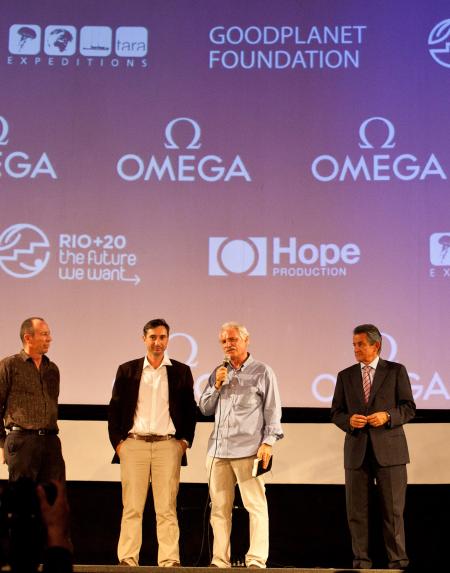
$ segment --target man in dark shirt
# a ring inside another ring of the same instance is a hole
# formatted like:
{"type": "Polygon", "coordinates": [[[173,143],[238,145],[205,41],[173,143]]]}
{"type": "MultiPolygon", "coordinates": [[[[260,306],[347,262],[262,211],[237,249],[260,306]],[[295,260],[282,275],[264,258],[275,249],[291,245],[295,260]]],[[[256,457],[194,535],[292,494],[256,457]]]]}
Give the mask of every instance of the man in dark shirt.
{"type": "Polygon", "coordinates": [[[10,482],[25,477],[40,482],[47,482],[51,480],[65,481],[65,466],[58,436],[57,415],[60,378],[58,367],[45,355],[49,348],[52,339],[49,328],[44,319],[32,316],[21,324],[20,335],[24,348],[20,353],[4,358],[0,363],[0,462],[8,464],[10,482]],[[9,431],[7,435],[5,428],[9,431]]]}

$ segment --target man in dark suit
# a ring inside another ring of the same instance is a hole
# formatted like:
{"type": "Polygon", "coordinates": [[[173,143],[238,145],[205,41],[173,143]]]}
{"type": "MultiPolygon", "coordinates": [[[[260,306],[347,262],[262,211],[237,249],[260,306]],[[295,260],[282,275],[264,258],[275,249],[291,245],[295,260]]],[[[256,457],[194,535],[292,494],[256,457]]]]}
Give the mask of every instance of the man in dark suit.
{"type": "Polygon", "coordinates": [[[122,487],[123,511],[118,549],[119,562],[123,565],[135,566],[139,565],[139,553],[142,541],[142,518],[150,481],[152,486],[156,518],[158,545],[158,565],[164,567],[179,566],[179,532],[176,509],[176,501],[180,477],[180,465],[186,465],[186,449],[192,445],[196,421],[196,405],[193,392],[193,377],[190,369],[187,365],[169,358],[166,352],[170,328],[164,319],[153,319],[144,326],[143,340],[147,350],[146,356],[123,364],[118,368],[109,407],[108,424],[110,441],[115,451],[113,463],[120,462],[122,487]]]}
{"type": "Polygon", "coordinates": [[[380,359],[382,338],[378,328],[370,324],[363,324],[353,330],[353,344],[355,356],[359,363],[338,373],[331,411],[332,421],[345,432],[344,456],[347,514],[352,541],[354,568],[371,568],[372,562],[369,553],[369,520],[368,511],[370,484],[376,481],[380,499],[383,521],[383,535],[390,569],[403,568],[409,564],[405,548],[405,539],[403,518],[407,481],[406,464],[410,462],[403,426],[415,416],[415,405],[407,372],[403,365],[380,359]]]}

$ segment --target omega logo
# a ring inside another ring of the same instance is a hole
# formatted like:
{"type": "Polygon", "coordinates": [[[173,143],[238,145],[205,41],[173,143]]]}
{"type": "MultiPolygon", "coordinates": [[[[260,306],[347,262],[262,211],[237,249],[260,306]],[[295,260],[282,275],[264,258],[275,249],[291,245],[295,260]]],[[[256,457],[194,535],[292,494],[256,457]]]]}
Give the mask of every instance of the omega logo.
{"type": "MultiPolygon", "coordinates": [[[[167,180],[175,182],[192,182],[200,180],[210,183],[221,181],[227,182],[235,178],[243,179],[247,182],[251,181],[250,175],[241,157],[237,154],[231,161],[227,160],[216,154],[210,154],[199,156],[193,153],[189,154],[172,154],[161,158],[153,154],[145,158],[136,154],[125,154],[118,160],[116,168],[119,176],[124,180],[129,182],[141,180],[146,181],[153,179],[160,181],[167,180]]],[[[186,128],[192,131],[184,148],[190,151],[199,150],[202,146],[201,139],[201,129],[199,123],[191,118],[185,117],[178,117],[170,121],[166,126],[164,147],[170,151],[177,151],[182,147],[176,136],[181,130],[185,136],[186,128]]]]}
{"type": "MultiPolygon", "coordinates": [[[[437,157],[434,153],[429,154],[428,159],[422,159],[411,153],[405,153],[394,155],[389,153],[380,153],[366,154],[356,158],[348,155],[343,158],[326,154],[316,157],[312,163],[311,170],[315,179],[321,182],[345,181],[350,180],[357,181],[361,180],[370,181],[389,181],[393,180],[410,181],[416,179],[421,181],[431,176],[435,176],[447,181],[447,176],[437,157]]],[[[381,132],[382,143],[379,147],[383,150],[393,150],[396,146],[394,124],[386,118],[378,116],[374,116],[363,121],[359,128],[359,149],[372,151],[376,147],[373,142],[373,131],[378,137],[381,132]],[[372,133],[370,138],[368,132],[372,133]]]]}
{"type": "Polygon", "coordinates": [[[199,143],[201,134],[201,129],[198,123],[190,118],[185,117],[181,117],[173,120],[168,123],[166,127],[165,134],[166,140],[165,147],[168,149],[178,149],[180,148],[175,141],[173,135],[173,129],[176,124],[181,122],[185,122],[192,126],[193,130],[193,137],[190,143],[186,147],[186,149],[198,149],[201,147],[201,143],[199,143]]]}
{"type": "MultiPolygon", "coordinates": [[[[52,165],[48,156],[44,151],[37,160],[33,160],[26,152],[20,151],[14,151],[7,153],[0,151],[0,176],[4,175],[17,179],[21,179],[28,176],[33,179],[40,175],[48,175],[53,179],[57,179],[57,175],[52,165]]],[[[0,146],[6,146],[9,142],[8,136],[9,132],[9,124],[5,117],[0,116],[0,146]]]]}

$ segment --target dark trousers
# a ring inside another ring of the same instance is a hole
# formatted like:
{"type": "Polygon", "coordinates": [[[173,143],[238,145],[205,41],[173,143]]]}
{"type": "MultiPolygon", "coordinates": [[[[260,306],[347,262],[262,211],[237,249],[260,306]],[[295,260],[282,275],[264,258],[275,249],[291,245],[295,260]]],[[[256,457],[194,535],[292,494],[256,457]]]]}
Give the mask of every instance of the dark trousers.
{"type": "Polygon", "coordinates": [[[57,435],[45,435],[29,434],[16,431],[12,431],[6,437],[4,450],[5,454],[5,459],[8,466],[9,476],[9,481],[16,481],[21,478],[28,478],[38,482],[47,482],[51,480],[65,481],[65,464],[62,456],[61,445],[60,441],[57,435]]]}
{"type": "Polygon", "coordinates": [[[381,506],[383,526],[383,536],[388,559],[388,568],[405,568],[409,562],[405,548],[405,537],[403,516],[405,504],[407,481],[406,465],[384,467],[378,466],[370,444],[363,463],[359,469],[345,469],[347,515],[352,541],[352,546],[354,557],[353,568],[369,568],[373,565],[369,553],[369,498],[371,486],[376,481],[381,506]]]}

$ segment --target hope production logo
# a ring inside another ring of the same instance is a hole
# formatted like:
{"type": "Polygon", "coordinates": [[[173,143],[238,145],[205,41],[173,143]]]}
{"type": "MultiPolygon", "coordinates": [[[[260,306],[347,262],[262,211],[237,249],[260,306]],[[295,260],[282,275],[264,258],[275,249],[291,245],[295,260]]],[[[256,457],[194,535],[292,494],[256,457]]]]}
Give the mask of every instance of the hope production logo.
{"type": "Polygon", "coordinates": [[[450,232],[445,233],[433,233],[430,237],[430,261],[432,265],[437,266],[450,266],[450,232]]]}
{"type": "Polygon", "coordinates": [[[10,226],[0,234],[0,267],[8,274],[16,278],[30,278],[40,273],[46,266],[50,257],[50,244],[45,234],[35,225],[21,223],[10,226]]]}
{"type": "Polygon", "coordinates": [[[267,239],[264,237],[249,237],[246,239],[231,239],[227,237],[210,237],[209,242],[209,276],[223,276],[235,274],[245,274],[249,276],[267,276],[267,239]]]}
{"type": "Polygon", "coordinates": [[[431,31],[428,38],[428,45],[430,54],[435,61],[440,65],[447,68],[450,68],[450,18],[437,23],[431,31]]]}

